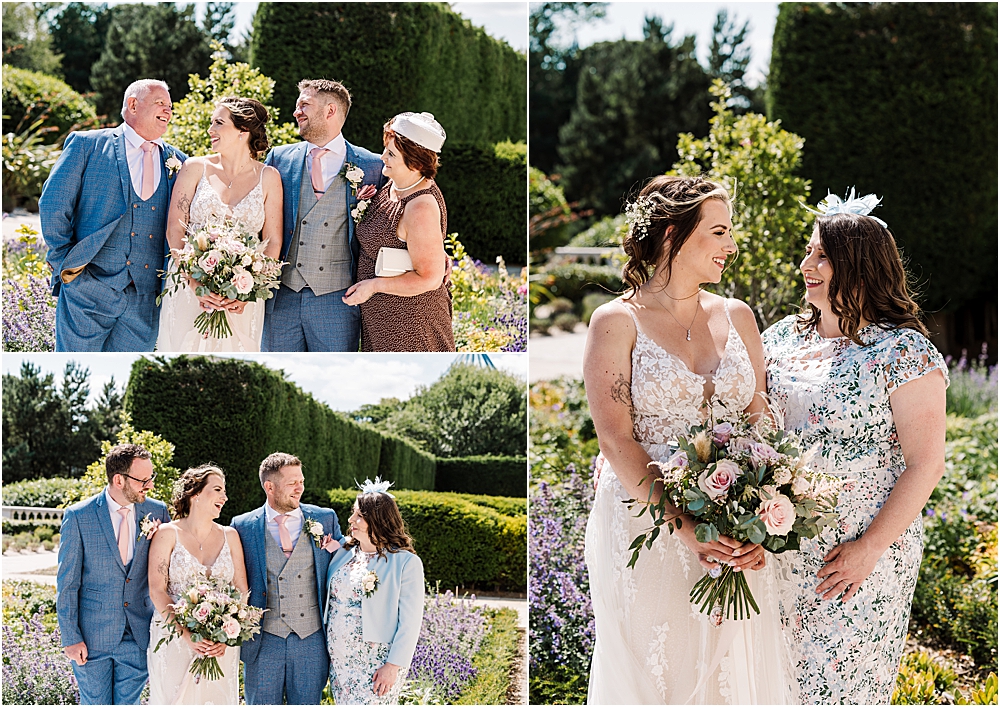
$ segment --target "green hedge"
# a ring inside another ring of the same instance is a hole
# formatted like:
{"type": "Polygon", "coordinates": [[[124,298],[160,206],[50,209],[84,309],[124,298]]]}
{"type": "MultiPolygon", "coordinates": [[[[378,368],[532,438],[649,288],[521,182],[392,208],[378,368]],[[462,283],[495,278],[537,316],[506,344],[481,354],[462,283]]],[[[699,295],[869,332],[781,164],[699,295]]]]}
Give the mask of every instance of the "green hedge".
{"type": "Polygon", "coordinates": [[[830,191],[841,196],[854,185],[861,195],[874,192],[885,200],[875,214],[887,222],[920,282],[925,310],[954,309],[978,298],[995,302],[997,289],[997,3],[840,3],[788,2],[779,4],[768,81],[768,115],[805,140],[801,175],[810,179],[816,200],[830,191]]]}
{"type": "Polygon", "coordinates": [[[265,498],[258,479],[259,463],[271,452],[282,451],[301,457],[306,488],[313,493],[332,488],[348,488],[364,478],[379,475],[395,482],[398,488],[433,489],[435,458],[410,443],[357,424],[312,398],[277,372],[257,363],[241,360],[180,356],[172,359],[144,358],[134,362],[123,402],[136,428],[153,431],[176,445],[173,465],[182,469],[213,461],[226,472],[229,501],[223,511],[223,521],[261,505],[265,498]]]}
{"type": "MultiPolygon", "coordinates": [[[[489,506],[478,504],[459,494],[400,490],[393,492],[417,552],[424,564],[426,581],[432,585],[439,582],[442,590],[456,587],[477,588],[481,590],[525,591],[527,584],[527,514],[505,515],[489,506]]],[[[335,489],[329,492],[329,504],[338,514],[342,528],[347,529],[347,521],[358,491],[335,489]]],[[[514,503],[525,504],[523,499],[508,499],[514,503]]]]}
{"type": "Polygon", "coordinates": [[[303,78],[329,78],[342,81],[352,93],[353,103],[344,134],[351,141],[377,151],[381,149],[382,125],[401,111],[430,111],[443,125],[451,141],[469,141],[490,144],[505,140],[525,140],[527,136],[527,58],[464,19],[443,3],[260,2],[254,17],[249,62],[276,82],[274,102],[285,116],[291,116],[298,93],[296,85],[303,78]]]}
{"type": "Polygon", "coordinates": [[[4,506],[18,506],[52,508],[58,508],[64,501],[67,493],[71,490],[85,485],[85,480],[76,478],[55,477],[41,479],[27,480],[4,484],[0,490],[2,494],[2,502],[4,506]]]}
{"type": "Polygon", "coordinates": [[[446,142],[441,153],[441,166],[437,180],[445,199],[448,212],[448,232],[458,234],[469,255],[491,265],[501,254],[507,263],[522,265],[527,262],[526,233],[527,192],[527,149],[525,143],[502,142],[492,146],[465,142],[446,142]]]}
{"type": "Polygon", "coordinates": [[[76,126],[92,127],[96,120],[95,108],[67,84],[56,78],[36,72],[4,65],[2,79],[3,133],[14,132],[20,126],[22,130],[48,110],[49,114],[43,125],[56,128],[43,134],[43,143],[52,144],[76,126]]]}
{"type": "Polygon", "coordinates": [[[532,279],[548,290],[553,296],[569,299],[576,304],[581,303],[586,294],[599,292],[615,296],[624,289],[620,269],[610,265],[601,265],[582,263],[569,263],[542,267],[532,270],[532,279]]]}
{"type": "Polygon", "coordinates": [[[435,482],[435,490],[441,492],[457,492],[501,496],[525,497],[527,493],[527,457],[489,456],[472,456],[470,457],[438,458],[435,482]]]}

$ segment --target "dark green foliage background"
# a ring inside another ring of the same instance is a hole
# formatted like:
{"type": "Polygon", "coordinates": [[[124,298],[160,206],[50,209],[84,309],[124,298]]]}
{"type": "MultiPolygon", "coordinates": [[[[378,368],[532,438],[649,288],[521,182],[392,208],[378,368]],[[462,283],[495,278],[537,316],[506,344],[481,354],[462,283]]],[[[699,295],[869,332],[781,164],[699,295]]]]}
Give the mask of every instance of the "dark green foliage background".
{"type": "Polygon", "coordinates": [[[435,492],[456,492],[497,496],[525,496],[527,492],[527,457],[507,457],[473,456],[472,457],[438,458],[435,480],[435,492]]]}
{"type": "Polygon", "coordinates": [[[446,202],[448,213],[448,232],[458,234],[469,255],[485,263],[493,264],[497,255],[502,255],[508,265],[524,265],[527,259],[525,217],[526,213],[527,149],[526,144],[505,142],[495,145],[467,142],[452,142],[448,140],[442,149],[437,180],[446,202]]]}
{"type": "Polygon", "coordinates": [[[76,126],[94,127],[90,123],[96,119],[95,110],[85,99],[62,80],[39,73],[4,65],[2,83],[3,131],[7,133],[23,130],[48,111],[43,125],[56,128],[44,134],[42,141],[48,144],[54,143],[76,126]]]}
{"type": "Polygon", "coordinates": [[[506,140],[525,140],[527,131],[526,58],[452,11],[445,3],[309,3],[261,2],[254,18],[250,63],[276,81],[274,102],[284,115],[291,116],[298,93],[297,82],[305,78],[327,78],[342,81],[352,93],[354,101],[344,132],[349,141],[375,151],[381,150],[382,125],[400,111],[432,112],[446,129],[449,140],[490,144],[506,140]]]}
{"type": "Polygon", "coordinates": [[[269,454],[278,450],[297,455],[303,462],[306,489],[317,493],[325,489],[354,487],[355,482],[378,475],[395,482],[398,488],[433,489],[435,459],[403,439],[356,424],[312,398],[278,373],[254,362],[182,356],[170,359],[140,359],[134,363],[124,402],[136,428],[152,431],[177,445],[173,465],[183,469],[213,461],[226,472],[229,501],[223,510],[223,521],[261,505],[265,499],[258,478],[259,463],[269,454]]]}
{"type": "MultiPolygon", "coordinates": [[[[497,511],[495,502],[486,505],[474,496],[446,493],[394,490],[395,497],[417,553],[423,561],[426,581],[432,586],[439,582],[442,591],[456,587],[476,588],[483,590],[525,591],[527,584],[527,520],[525,499],[506,499],[504,510],[513,511],[510,515],[497,511]]],[[[329,504],[338,514],[342,528],[346,527],[358,491],[332,490],[329,494],[329,504]]]]}
{"type": "Polygon", "coordinates": [[[997,247],[997,3],[781,3],[775,28],[768,94],[768,115],[805,139],[802,175],[812,180],[814,196],[821,197],[829,190],[841,196],[853,185],[863,194],[876,193],[885,200],[875,214],[888,223],[910,264],[909,270],[923,282],[925,309],[955,308],[977,297],[996,299],[997,247]]]}

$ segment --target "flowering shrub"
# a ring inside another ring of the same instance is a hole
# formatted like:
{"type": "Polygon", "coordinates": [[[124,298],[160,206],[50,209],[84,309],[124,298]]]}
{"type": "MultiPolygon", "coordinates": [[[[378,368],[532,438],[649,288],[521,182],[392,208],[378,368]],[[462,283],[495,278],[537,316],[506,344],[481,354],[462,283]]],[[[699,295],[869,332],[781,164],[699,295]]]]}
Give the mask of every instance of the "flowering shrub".
{"type": "Polygon", "coordinates": [[[78,704],[79,692],[69,659],[62,653],[59,629],[43,621],[44,613],[40,611],[27,618],[20,616],[8,616],[5,610],[3,630],[2,703],[7,704],[78,704]]]}
{"type": "Polygon", "coordinates": [[[38,232],[25,224],[17,230],[18,239],[4,241],[2,274],[3,282],[3,351],[53,351],[55,347],[55,320],[56,298],[51,295],[48,280],[50,273],[45,261],[46,247],[38,232]]]}
{"type": "Polygon", "coordinates": [[[949,413],[969,417],[973,417],[989,412],[997,412],[998,366],[988,366],[987,361],[987,350],[984,342],[982,353],[975,359],[969,360],[965,350],[956,362],[949,356],[945,358],[949,368],[950,385],[947,390],[947,409],[949,413]]]}
{"type": "Polygon", "coordinates": [[[455,233],[446,238],[446,246],[453,262],[451,275],[453,307],[453,328],[457,350],[469,352],[523,352],[527,350],[527,269],[523,268],[518,276],[513,276],[507,271],[503,258],[498,256],[496,273],[469,256],[455,233]]]}

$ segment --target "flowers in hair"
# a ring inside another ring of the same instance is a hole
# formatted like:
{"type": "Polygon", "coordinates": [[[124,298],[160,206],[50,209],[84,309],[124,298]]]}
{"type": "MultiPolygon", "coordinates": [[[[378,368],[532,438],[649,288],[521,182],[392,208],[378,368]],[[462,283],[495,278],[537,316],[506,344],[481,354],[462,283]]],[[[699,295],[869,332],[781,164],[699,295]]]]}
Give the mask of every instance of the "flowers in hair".
{"type": "Polygon", "coordinates": [[[651,222],[652,208],[652,200],[648,197],[639,196],[634,202],[627,205],[625,209],[625,215],[632,237],[637,240],[641,240],[648,235],[648,228],[651,222]]]}

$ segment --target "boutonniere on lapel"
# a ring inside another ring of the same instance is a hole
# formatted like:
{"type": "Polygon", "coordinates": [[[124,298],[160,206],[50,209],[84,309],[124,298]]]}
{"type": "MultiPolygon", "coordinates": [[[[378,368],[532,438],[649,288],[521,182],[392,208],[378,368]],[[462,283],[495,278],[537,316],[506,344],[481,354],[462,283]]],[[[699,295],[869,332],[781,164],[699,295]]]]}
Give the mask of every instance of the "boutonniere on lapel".
{"type": "Polygon", "coordinates": [[[155,519],[150,516],[152,515],[148,513],[139,521],[139,532],[137,540],[147,539],[151,539],[152,537],[158,529],[162,522],[160,519],[155,519]]]}
{"type": "Polygon", "coordinates": [[[173,178],[177,172],[182,167],[183,163],[178,156],[178,154],[173,148],[167,148],[168,152],[168,155],[164,163],[168,173],[168,179],[173,178]]]}
{"type": "Polygon", "coordinates": [[[363,181],[365,174],[361,168],[354,164],[346,161],[341,174],[350,185],[352,190],[352,195],[358,196],[358,190],[363,181]]]}
{"type": "Polygon", "coordinates": [[[361,583],[361,587],[364,598],[371,598],[377,590],[379,585],[379,579],[375,571],[369,570],[362,578],[361,583]]]}
{"type": "Polygon", "coordinates": [[[317,548],[323,549],[330,553],[336,552],[341,546],[339,542],[333,538],[332,534],[328,534],[324,535],[322,525],[319,521],[309,517],[304,518],[304,528],[315,544],[317,548]]]}

